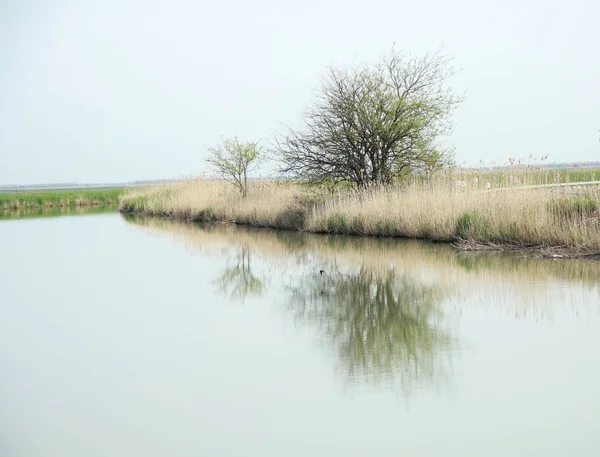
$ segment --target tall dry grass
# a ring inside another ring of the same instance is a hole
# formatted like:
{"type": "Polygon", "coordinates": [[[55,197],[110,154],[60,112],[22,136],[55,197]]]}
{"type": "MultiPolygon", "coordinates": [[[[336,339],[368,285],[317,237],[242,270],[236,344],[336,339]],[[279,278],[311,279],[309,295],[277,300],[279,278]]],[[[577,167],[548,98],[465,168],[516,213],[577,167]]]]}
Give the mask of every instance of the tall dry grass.
{"type": "Polygon", "coordinates": [[[254,226],[297,230],[309,232],[416,238],[444,241],[461,241],[474,244],[523,247],[530,246],[568,247],[594,251],[600,250],[600,195],[596,190],[572,196],[567,190],[529,189],[493,192],[475,188],[457,186],[453,178],[422,184],[414,184],[391,188],[380,188],[358,193],[348,189],[332,193],[324,188],[297,183],[269,182],[253,184],[247,198],[243,199],[226,182],[197,180],[127,196],[122,199],[121,206],[123,212],[200,221],[225,221],[254,226]]]}
{"type": "Polygon", "coordinates": [[[121,202],[121,207],[124,212],[167,217],[186,220],[225,221],[260,227],[303,230],[307,208],[311,204],[308,201],[310,193],[304,192],[301,185],[278,182],[253,183],[247,197],[243,199],[233,187],[224,181],[212,180],[192,180],[177,185],[155,189],[148,193],[138,193],[126,196],[121,202]]]}
{"type": "Polygon", "coordinates": [[[400,190],[378,189],[361,196],[347,195],[328,199],[314,206],[307,217],[306,230],[313,232],[331,232],[378,236],[382,235],[450,241],[459,239],[476,243],[527,246],[537,245],[600,248],[600,228],[598,210],[600,203],[598,192],[582,196],[571,196],[554,193],[544,189],[500,192],[473,191],[468,189],[453,189],[446,186],[430,187],[410,186],[400,190]]]}

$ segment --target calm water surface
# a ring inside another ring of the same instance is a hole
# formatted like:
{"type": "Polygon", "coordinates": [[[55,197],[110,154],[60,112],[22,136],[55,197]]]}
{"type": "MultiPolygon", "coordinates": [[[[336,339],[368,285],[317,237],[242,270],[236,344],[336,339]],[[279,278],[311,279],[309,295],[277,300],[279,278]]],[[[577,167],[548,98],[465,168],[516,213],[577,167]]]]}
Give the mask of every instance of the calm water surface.
{"type": "Polygon", "coordinates": [[[9,457],[178,456],[595,456],[600,455],[600,262],[535,261],[502,254],[459,253],[446,246],[423,243],[304,235],[223,227],[201,227],[154,220],[127,220],[116,214],[95,214],[86,216],[0,220],[0,455],[9,457]]]}

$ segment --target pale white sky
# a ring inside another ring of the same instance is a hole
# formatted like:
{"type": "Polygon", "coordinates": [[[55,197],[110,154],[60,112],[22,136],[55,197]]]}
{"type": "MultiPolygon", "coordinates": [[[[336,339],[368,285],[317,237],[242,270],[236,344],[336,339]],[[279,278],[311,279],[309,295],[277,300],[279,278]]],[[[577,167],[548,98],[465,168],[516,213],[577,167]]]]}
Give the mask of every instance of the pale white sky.
{"type": "Polygon", "coordinates": [[[460,70],[452,85],[467,98],[456,114],[452,138],[460,163],[503,163],[507,158],[549,154],[549,161],[600,160],[600,3],[595,0],[476,1],[472,0],[405,2],[394,0],[309,0],[294,3],[271,0],[240,1],[60,0],[0,0],[0,184],[24,184],[42,182],[100,182],[189,176],[205,172],[206,148],[216,143],[222,135],[269,141],[282,124],[297,122],[299,112],[310,103],[327,65],[372,61],[396,43],[397,48],[419,54],[443,46],[460,70]]]}

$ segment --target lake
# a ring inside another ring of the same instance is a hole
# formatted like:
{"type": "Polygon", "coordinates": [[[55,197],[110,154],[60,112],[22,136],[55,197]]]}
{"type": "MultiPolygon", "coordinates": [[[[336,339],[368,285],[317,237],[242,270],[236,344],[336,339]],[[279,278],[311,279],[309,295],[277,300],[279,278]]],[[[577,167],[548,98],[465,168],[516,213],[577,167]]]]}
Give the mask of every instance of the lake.
{"type": "Polygon", "coordinates": [[[323,236],[243,228],[227,225],[189,225],[154,219],[126,219],[117,213],[96,214],[0,220],[0,405],[0,455],[8,457],[179,456],[535,456],[600,456],[600,261],[529,260],[516,253],[461,253],[446,245],[411,241],[323,236]]]}

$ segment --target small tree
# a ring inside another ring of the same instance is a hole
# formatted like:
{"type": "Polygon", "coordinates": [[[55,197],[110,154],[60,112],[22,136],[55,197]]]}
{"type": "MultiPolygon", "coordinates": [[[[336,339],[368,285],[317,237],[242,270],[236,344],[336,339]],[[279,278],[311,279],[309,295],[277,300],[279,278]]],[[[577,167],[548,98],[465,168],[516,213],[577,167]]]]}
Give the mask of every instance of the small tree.
{"type": "Polygon", "coordinates": [[[206,160],[210,165],[218,174],[237,188],[244,199],[247,196],[248,188],[248,174],[259,166],[263,162],[264,158],[261,146],[256,142],[241,142],[235,137],[232,139],[223,139],[221,144],[213,148],[209,148],[210,157],[206,160]]]}
{"type": "Polygon", "coordinates": [[[416,169],[434,168],[443,161],[446,152],[436,146],[436,139],[450,131],[452,111],[462,99],[453,94],[447,83],[453,74],[451,60],[438,52],[420,57],[402,55],[393,50],[374,65],[367,65],[352,69],[331,69],[320,90],[313,106],[304,113],[303,125],[299,128],[291,129],[276,141],[276,149],[283,164],[281,171],[297,177],[319,181],[330,180],[349,180],[361,188],[374,184],[388,184],[416,169]]]}

